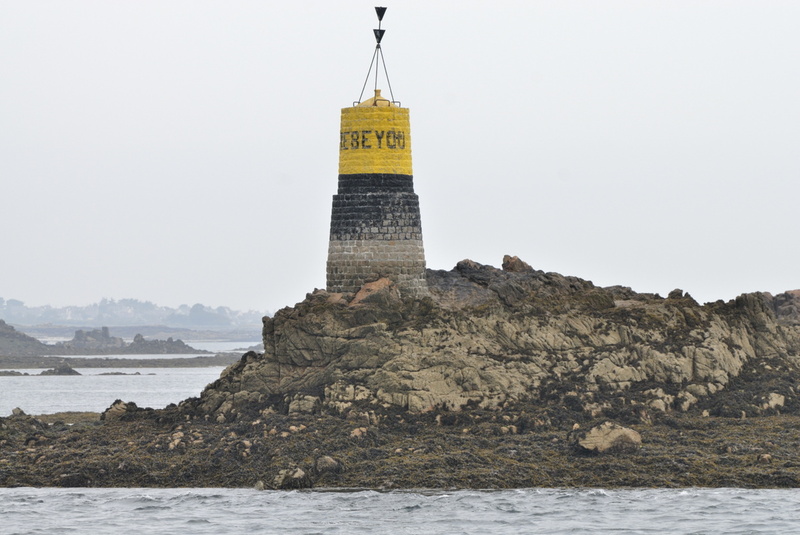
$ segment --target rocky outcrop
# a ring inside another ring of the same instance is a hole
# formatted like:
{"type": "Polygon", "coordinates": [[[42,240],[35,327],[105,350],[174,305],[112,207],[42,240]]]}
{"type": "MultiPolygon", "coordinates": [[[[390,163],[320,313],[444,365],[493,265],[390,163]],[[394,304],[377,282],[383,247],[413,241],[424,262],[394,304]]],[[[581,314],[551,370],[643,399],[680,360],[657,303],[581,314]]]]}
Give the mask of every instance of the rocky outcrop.
{"type": "Polygon", "coordinates": [[[26,372],[21,372],[10,370],[0,370],[0,376],[29,376],[33,375],[46,376],[55,376],[78,375],[82,374],[74,369],[66,362],[62,362],[57,364],[52,368],[44,370],[37,374],[30,374],[26,372]]]}
{"type": "Polygon", "coordinates": [[[126,343],[122,338],[111,336],[108,326],[89,331],[77,330],[74,337],[71,341],[58,343],[54,346],[56,354],[174,354],[205,353],[205,351],[198,351],[179,340],[174,340],[171,336],[166,340],[146,340],[142,334],[136,334],[130,344],[126,343]]]}
{"type": "Polygon", "coordinates": [[[138,407],[132,402],[125,402],[118,399],[113,402],[111,406],[100,415],[100,420],[113,421],[122,419],[129,414],[135,413],[138,407]]]}
{"type": "Polygon", "coordinates": [[[768,307],[773,310],[780,323],[790,325],[800,325],[800,290],[792,290],[773,296],[769,294],[763,294],[768,307]]]}
{"type": "Polygon", "coordinates": [[[59,348],[63,348],[71,352],[78,352],[95,353],[99,351],[105,352],[118,350],[122,348],[126,345],[123,339],[118,337],[112,337],[108,327],[103,327],[100,329],[94,329],[89,331],[81,330],[77,330],[72,340],[55,344],[59,348]]]}
{"type": "Polygon", "coordinates": [[[61,376],[74,375],[81,375],[78,371],[74,370],[69,364],[65,363],[61,363],[53,368],[40,372],[39,376],[40,375],[46,376],[47,375],[57,375],[61,376]]]}
{"type": "Polygon", "coordinates": [[[301,468],[296,467],[294,468],[280,470],[273,480],[273,488],[284,490],[309,488],[313,486],[312,481],[308,474],[301,468]]]}
{"type": "Polygon", "coordinates": [[[198,397],[156,410],[117,400],[102,415],[69,424],[56,414],[50,426],[17,410],[0,421],[0,486],[244,487],[294,489],[313,487],[376,488],[649,487],[800,487],[799,327],[794,315],[796,294],[745,294],[732,301],[701,305],[680,289],[663,298],[622,287],[598,288],[588,281],[540,271],[509,255],[500,270],[465,260],[450,271],[427,271],[430,297],[405,300],[388,280],[371,281],[354,294],[314,291],[301,303],[264,320],[264,352],[248,352],[198,397]]]}
{"type": "Polygon", "coordinates": [[[47,346],[34,338],[18,331],[12,326],[7,324],[4,320],[0,319],[0,356],[38,356],[47,354],[47,346]]]}
{"type": "MultiPolygon", "coordinates": [[[[18,331],[13,327],[0,320],[0,357],[18,358],[23,357],[37,357],[49,355],[93,355],[116,354],[176,354],[209,353],[202,350],[196,350],[180,340],[176,340],[170,337],[166,340],[147,340],[140,334],[135,335],[133,341],[129,344],[119,337],[111,336],[108,327],[90,330],[76,330],[72,340],[51,345],[45,344],[34,338],[18,331]]],[[[24,364],[33,367],[33,362],[24,364]]]]}
{"type": "Polygon", "coordinates": [[[123,354],[176,354],[199,353],[206,353],[206,351],[199,351],[191,347],[179,339],[176,340],[170,337],[166,340],[147,340],[141,334],[137,334],[134,338],[132,342],[124,347],[121,352],[123,354]]]}
{"type": "Polygon", "coordinates": [[[762,384],[784,398],[784,406],[765,410],[793,410],[798,406],[796,392],[800,331],[785,300],[758,293],[743,295],[732,301],[698,305],[690,295],[676,289],[666,298],[621,287],[600,288],[585,280],[535,270],[515,257],[505,257],[503,270],[464,260],[451,271],[428,271],[429,299],[402,299],[390,281],[380,280],[355,295],[315,291],[295,307],[282,309],[272,318],[264,318],[264,353],[249,352],[196,400],[185,404],[187,411],[196,411],[219,422],[236,420],[256,411],[275,410],[287,412],[346,411],[365,405],[419,412],[437,409],[457,411],[466,407],[497,408],[520,402],[552,403],[577,407],[595,417],[619,410],[620,403],[636,411],[686,411],[701,407],[722,414],[737,410],[762,411],[770,392],[753,391],[733,399],[722,396],[734,382],[765,371],[774,374],[774,381],[762,384]]]}

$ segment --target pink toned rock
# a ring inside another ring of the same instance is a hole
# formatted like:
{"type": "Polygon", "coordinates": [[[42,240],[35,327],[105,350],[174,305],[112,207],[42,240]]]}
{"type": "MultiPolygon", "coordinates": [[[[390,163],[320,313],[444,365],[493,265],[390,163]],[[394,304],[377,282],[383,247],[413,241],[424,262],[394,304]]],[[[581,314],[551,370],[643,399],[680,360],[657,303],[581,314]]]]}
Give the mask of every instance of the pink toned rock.
{"type": "Polygon", "coordinates": [[[503,259],[502,267],[503,271],[512,272],[520,272],[533,271],[533,268],[528,264],[520,259],[516,256],[505,255],[503,259]]]}
{"type": "Polygon", "coordinates": [[[391,280],[387,278],[381,278],[376,281],[364,284],[350,303],[350,306],[354,306],[363,302],[372,296],[380,292],[393,290],[393,284],[391,280]]]}

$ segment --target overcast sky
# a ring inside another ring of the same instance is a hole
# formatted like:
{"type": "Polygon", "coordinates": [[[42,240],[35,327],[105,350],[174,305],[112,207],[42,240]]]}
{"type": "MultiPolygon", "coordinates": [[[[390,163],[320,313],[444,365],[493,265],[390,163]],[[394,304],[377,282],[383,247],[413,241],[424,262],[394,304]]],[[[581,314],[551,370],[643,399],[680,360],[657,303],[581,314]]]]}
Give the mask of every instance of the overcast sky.
{"type": "MultiPolygon", "coordinates": [[[[800,1],[409,1],[387,3],[383,49],[395,98],[411,110],[415,189],[419,196],[428,268],[449,269],[464,258],[499,267],[505,254],[517,255],[537,269],[578,276],[601,286],[621,284],[642,292],[688,291],[700,302],[731,298],[748,291],[778,292],[800,288],[800,217],[800,1]]],[[[355,1],[0,1],[0,295],[33,305],[85,305],[105,298],[134,298],[171,306],[194,304],[272,311],[301,301],[309,290],[324,287],[331,201],[337,185],[339,112],[358,98],[374,50],[375,2],[355,1]]]]}

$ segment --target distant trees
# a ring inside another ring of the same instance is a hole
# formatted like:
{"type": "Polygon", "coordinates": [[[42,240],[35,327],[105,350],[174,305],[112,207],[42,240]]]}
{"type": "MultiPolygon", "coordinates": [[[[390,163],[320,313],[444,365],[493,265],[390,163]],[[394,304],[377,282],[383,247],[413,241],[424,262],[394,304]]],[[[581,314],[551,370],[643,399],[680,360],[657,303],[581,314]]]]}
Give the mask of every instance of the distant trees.
{"type": "Polygon", "coordinates": [[[219,330],[260,325],[265,312],[257,311],[236,311],[226,307],[208,307],[198,303],[192,306],[182,305],[177,308],[159,306],[149,301],[141,301],[129,298],[117,300],[104,298],[100,302],[84,306],[52,307],[48,305],[36,307],[27,307],[21,300],[0,298],[0,319],[19,325],[30,325],[49,324],[69,326],[98,327],[105,325],[122,326],[157,325],[186,328],[219,330]]]}

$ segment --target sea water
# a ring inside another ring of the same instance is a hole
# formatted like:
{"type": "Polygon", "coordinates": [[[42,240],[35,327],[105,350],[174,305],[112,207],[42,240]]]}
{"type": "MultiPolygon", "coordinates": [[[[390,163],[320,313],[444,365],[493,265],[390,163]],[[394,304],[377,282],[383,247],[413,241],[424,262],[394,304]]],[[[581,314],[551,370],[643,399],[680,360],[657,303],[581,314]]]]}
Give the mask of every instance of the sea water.
{"type": "Polygon", "coordinates": [[[15,370],[32,375],[24,376],[0,376],[0,416],[7,416],[17,407],[29,414],[37,415],[68,411],[102,412],[118,399],[128,402],[133,401],[140,407],[163,408],[172,403],[176,404],[187,398],[199,396],[204,387],[218,378],[225,367],[216,366],[199,368],[75,368],[82,375],[56,376],[38,376],[42,369],[15,370]],[[126,374],[122,375],[108,375],[109,373],[126,374]]]}
{"type": "Polygon", "coordinates": [[[534,489],[491,491],[466,490],[458,491],[258,491],[247,489],[49,489],[15,488],[0,490],[0,531],[7,535],[66,533],[95,534],[120,533],[159,534],[167,533],[220,534],[262,533],[267,534],[509,534],[532,533],[555,534],[611,533],[616,534],[787,534],[800,532],[800,493],[790,490],[697,489],[670,490],[642,489],[606,490],[534,489]]]}

